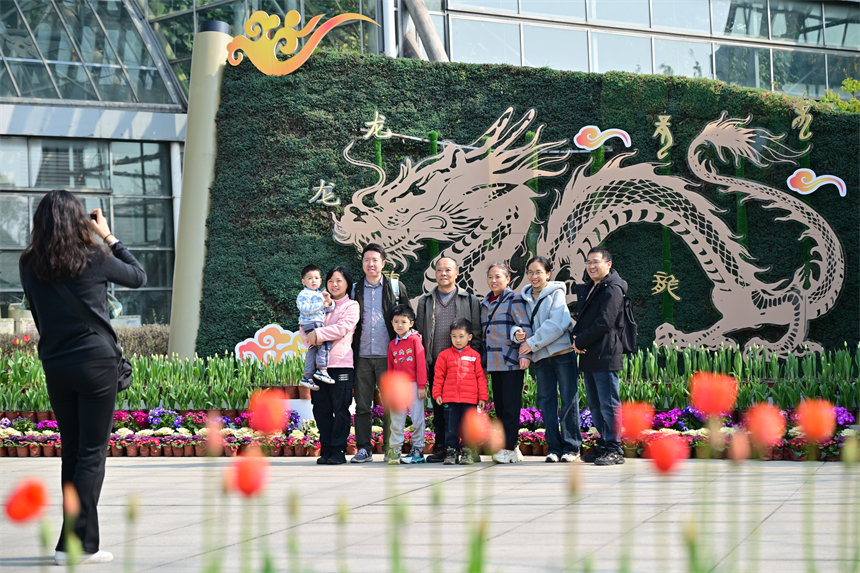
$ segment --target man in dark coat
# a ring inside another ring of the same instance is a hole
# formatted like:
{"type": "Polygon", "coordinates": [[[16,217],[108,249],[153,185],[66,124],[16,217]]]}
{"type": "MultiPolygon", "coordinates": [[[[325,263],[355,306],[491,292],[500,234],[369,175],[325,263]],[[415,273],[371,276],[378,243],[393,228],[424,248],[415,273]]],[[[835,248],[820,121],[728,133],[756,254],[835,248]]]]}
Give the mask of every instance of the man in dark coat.
{"type": "Polygon", "coordinates": [[[618,323],[628,285],[612,267],[611,253],[603,247],[594,247],[587,254],[586,269],[592,282],[577,286],[578,317],[574,330],[574,349],[579,355],[579,368],[584,376],[588,404],[594,424],[601,436],[591,457],[586,456],[585,461],[592,461],[597,465],[612,465],[624,463],[620,442],[620,404],[618,372],[622,369],[622,347],[618,323]]]}

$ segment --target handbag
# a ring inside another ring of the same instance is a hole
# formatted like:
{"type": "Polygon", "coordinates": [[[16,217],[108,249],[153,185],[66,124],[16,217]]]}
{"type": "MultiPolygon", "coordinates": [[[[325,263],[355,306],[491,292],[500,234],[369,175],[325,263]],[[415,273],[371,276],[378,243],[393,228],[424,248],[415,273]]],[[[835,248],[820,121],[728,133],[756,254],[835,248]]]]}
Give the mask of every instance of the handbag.
{"type": "Polygon", "coordinates": [[[132,379],[132,373],[133,369],[131,363],[123,356],[121,347],[115,333],[112,329],[108,330],[92,309],[84,305],[81,300],[74,296],[65,284],[57,283],[50,283],[71,308],[76,311],[88,326],[98,334],[105,338],[115,348],[118,362],[117,368],[118,384],[118,392],[122,392],[130,387],[132,379]]]}

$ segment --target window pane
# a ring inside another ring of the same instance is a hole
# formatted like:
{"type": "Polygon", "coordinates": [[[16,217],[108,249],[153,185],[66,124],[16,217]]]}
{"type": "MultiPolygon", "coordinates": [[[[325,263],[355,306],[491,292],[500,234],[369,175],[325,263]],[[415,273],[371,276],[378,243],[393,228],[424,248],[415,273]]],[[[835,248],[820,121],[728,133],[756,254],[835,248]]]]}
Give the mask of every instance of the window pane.
{"type": "Polygon", "coordinates": [[[776,90],[795,96],[801,96],[806,95],[811,98],[817,98],[824,95],[825,85],[824,54],[783,50],[775,50],[773,52],[773,73],[776,90]]]}
{"type": "Polygon", "coordinates": [[[142,195],[171,196],[170,185],[170,173],[169,148],[167,144],[135,142],[113,142],[112,146],[113,158],[113,191],[115,195],[142,195]]]}
{"type": "Polygon", "coordinates": [[[517,13],[517,0],[449,0],[448,5],[449,9],[463,8],[467,9],[472,8],[477,8],[489,11],[500,12],[508,12],[517,13]]]}
{"type": "MultiPolygon", "coordinates": [[[[430,11],[435,11],[442,12],[442,0],[425,0],[425,4],[430,11]]],[[[368,15],[370,10],[376,10],[370,6],[369,7],[370,2],[369,0],[365,0],[365,14],[368,15]]]]}
{"type": "MultiPolygon", "coordinates": [[[[89,213],[98,208],[102,209],[103,214],[108,218],[109,225],[111,224],[110,217],[110,201],[109,197],[103,195],[101,196],[78,194],[74,194],[83,204],[86,212],[89,213]]],[[[34,198],[33,207],[34,212],[41,198],[37,199],[34,198]]]]}
{"type": "Polygon", "coordinates": [[[487,63],[521,65],[520,54],[519,26],[515,24],[451,18],[451,30],[452,60],[469,63],[487,63]]]}
{"type": "Polygon", "coordinates": [[[521,13],[556,17],[557,18],[566,18],[584,20],[586,16],[584,0],[521,0],[521,13]]]}
{"type": "Polygon", "coordinates": [[[129,68],[127,71],[130,79],[136,91],[139,101],[145,103],[173,103],[160,74],[157,69],[151,69],[129,68]]]}
{"type": "Polygon", "coordinates": [[[713,33],[719,35],[758,37],[768,38],[765,0],[712,0],[713,14],[713,33]]]}
{"type": "Polygon", "coordinates": [[[5,65],[0,62],[0,97],[17,97],[18,95],[12,80],[12,77],[5,65]]]}
{"type": "Polygon", "coordinates": [[[65,62],[79,62],[80,60],[53,7],[50,2],[36,2],[32,0],[18,3],[36,39],[37,44],[45,59],[65,62]]]}
{"type": "Polygon", "coordinates": [[[31,178],[37,188],[70,188],[109,189],[108,144],[100,141],[82,141],[51,139],[31,139],[30,144],[31,178]]]}
{"type": "Polygon", "coordinates": [[[133,254],[147,273],[147,282],[145,286],[149,288],[162,287],[171,288],[172,284],[174,267],[174,251],[148,251],[131,249],[133,254]]]}
{"type": "Polygon", "coordinates": [[[660,74],[693,77],[713,78],[711,52],[711,47],[710,43],[667,40],[657,38],[654,42],[655,56],[655,72],[660,74]]]}
{"type": "Polygon", "coordinates": [[[22,289],[21,285],[18,264],[22,251],[0,251],[0,289],[22,289]]]}
{"type": "Polygon", "coordinates": [[[119,238],[129,247],[173,247],[173,228],[171,200],[116,198],[113,201],[114,218],[112,229],[119,238]]]}
{"type": "MultiPolygon", "coordinates": [[[[171,291],[126,290],[117,287],[114,293],[123,305],[123,316],[140,316],[142,324],[169,324],[170,316],[171,291]]],[[[148,274],[150,269],[146,269],[148,274]]]]}
{"type": "Polygon", "coordinates": [[[795,41],[799,43],[823,45],[824,41],[822,21],[821,2],[816,2],[792,0],[791,2],[785,1],[772,0],[770,6],[772,39],[795,41]]]}
{"type": "Polygon", "coordinates": [[[0,3],[0,46],[5,57],[12,57],[38,59],[39,55],[33,43],[23,20],[12,2],[5,0],[0,3]]]}
{"type": "Polygon", "coordinates": [[[28,173],[28,155],[26,138],[10,137],[3,136],[0,140],[0,157],[2,157],[2,161],[0,161],[0,186],[7,187],[16,187],[20,188],[29,186],[28,173]]]}
{"type": "Polygon", "coordinates": [[[739,46],[718,45],[715,52],[716,77],[720,80],[746,87],[752,87],[770,90],[769,56],[768,49],[754,48],[739,46]]]}
{"type": "Polygon", "coordinates": [[[45,65],[38,63],[29,63],[7,62],[8,65],[14,77],[23,98],[31,97],[34,98],[57,98],[57,93],[51,80],[45,65]]]}
{"type": "MultiPolygon", "coordinates": [[[[137,0],[146,13],[147,17],[158,17],[180,11],[192,9],[194,0],[137,0]]],[[[198,4],[204,3],[198,0],[198,4]]]]}
{"type": "Polygon", "coordinates": [[[659,28],[690,31],[710,34],[710,15],[709,0],[685,0],[681,2],[674,0],[652,0],[652,6],[653,28],[659,28]]]}
{"type": "Polygon", "coordinates": [[[194,25],[193,14],[190,13],[163,21],[155,22],[152,25],[158,39],[168,58],[172,60],[191,56],[192,50],[194,31],[194,25]]]}
{"type": "Polygon", "coordinates": [[[112,66],[96,66],[88,65],[87,67],[92,77],[103,100],[119,102],[133,102],[134,98],[125,76],[121,68],[112,66]]]}
{"type": "Polygon", "coordinates": [[[590,21],[601,21],[632,24],[644,27],[650,27],[649,15],[648,0],[588,0],[588,17],[590,21]]]}
{"type": "Polygon", "coordinates": [[[190,58],[182,61],[176,62],[170,65],[186,96],[188,95],[188,88],[190,80],[191,64],[190,58]]]}
{"type": "Polygon", "coordinates": [[[108,64],[118,64],[117,58],[88,3],[77,0],[63,0],[60,4],[60,11],[81,51],[81,55],[85,63],[108,64]]]}
{"type": "Polygon", "coordinates": [[[29,220],[28,199],[24,196],[6,196],[0,195],[0,247],[26,247],[29,239],[29,220]]]}
{"type": "Polygon", "coordinates": [[[524,25],[523,29],[524,39],[524,65],[538,67],[549,67],[560,70],[583,71],[588,71],[587,33],[585,31],[524,25]]]}
{"type": "Polygon", "coordinates": [[[89,79],[86,74],[83,65],[61,64],[47,64],[52,71],[63,99],[86,100],[97,100],[98,98],[89,79]]]}
{"type": "Polygon", "coordinates": [[[652,73],[651,50],[650,38],[615,34],[592,33],[593,72],[602,73],[609,71],[625,71],[635,73],[648,74],[652,73]]]}
{"type": "Polygon", "coordinates": [[[836,56],[829,54],[827,55],[828,73],[829,89],[833,90],[840,94],[843,99],[847,99],[852,96],[848,93],[841,90],[841,84],[847,78],[860,78],[860,57],[842,56],[836,56]]]}
{"type": "Polygon", "coordinates": [[[852,48],[860,48],[860,3],[825,3],[823,7],[826,21],[825,38],[827,46],[840,46],[852,48]]]}
{"type": "Polygon", "coordinates": [[[154,67],[155,64],[136,28],[132,23],[124,5],[120,2],[99,0],[92,2],[114,48],[119,49],[119,56],[123,64],[129,66],[141,66],[154,67]]]}

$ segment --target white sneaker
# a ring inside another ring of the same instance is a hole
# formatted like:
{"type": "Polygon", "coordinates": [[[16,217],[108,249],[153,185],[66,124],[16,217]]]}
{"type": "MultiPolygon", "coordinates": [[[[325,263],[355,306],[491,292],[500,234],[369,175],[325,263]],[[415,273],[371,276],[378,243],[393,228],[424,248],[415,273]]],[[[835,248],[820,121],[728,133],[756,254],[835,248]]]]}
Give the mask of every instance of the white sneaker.
{"type": "Polygon", "coordinates": [[[505,449],[501,449],[492,456],[493,461],[500,464],[511,463],[513,455],[513,451],[505,449]]]}
{"type": "MultiPolygon", "coordinates": [[[[95,553],[82,553],[79,560],[78,559],[77,564],[84,564],[105,563],[113,561],[114,555],[109,552],[100,550],[95,553]]],[[[54,561],[58,565],[65,565],[70,562],[69,555],[66,551],[55,551],[54,561]]]]}
{"type": "Polygon", "coordinates": [[[513,452],[510,463],[520,463],[524,461],[524,456],[521,452],[519,446],[516,446],[513,452]]]}
{"type": "Polygon", "coordinates": [[[545,461],[547,463],[555,463],[559,462],[559,456],[554,453],[550,453],[546,456],[545,461]]]}
{"type": "Polygon", "coordinates": [[[560,461],[566,463],[571,463],[579,461],[580,457],[579,453],[567,452],[561,456],[560,461]]]}

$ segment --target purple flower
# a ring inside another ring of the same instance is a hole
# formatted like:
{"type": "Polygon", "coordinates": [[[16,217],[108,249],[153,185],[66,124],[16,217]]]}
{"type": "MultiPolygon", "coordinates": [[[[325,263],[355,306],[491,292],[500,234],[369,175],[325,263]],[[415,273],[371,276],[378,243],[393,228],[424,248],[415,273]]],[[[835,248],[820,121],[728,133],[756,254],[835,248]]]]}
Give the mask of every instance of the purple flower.
{"type": "Polygon", "coordinates": [[[590,411],[587,407],[580,412],[580,426],[581,430],[587,430],[594,426],[593,419],[590,411]]]}
{"type": "Polygon", "coordinates": [[[842,407],[835,407],[834,411],[836,418],[837,425],[841,427],[850,425],[854,423],[855,419],[853,415],[846,408],[842,407]]]}
{"type": "Polygon", "coordinates": [[[37,424],[36,429],[42,431],[47,429],[58,430],[58,423],[54,420],[45,420],[37,424]]]}

